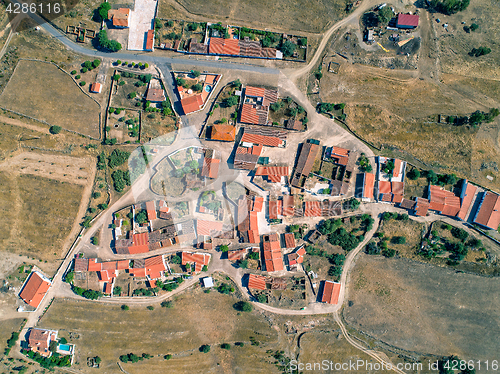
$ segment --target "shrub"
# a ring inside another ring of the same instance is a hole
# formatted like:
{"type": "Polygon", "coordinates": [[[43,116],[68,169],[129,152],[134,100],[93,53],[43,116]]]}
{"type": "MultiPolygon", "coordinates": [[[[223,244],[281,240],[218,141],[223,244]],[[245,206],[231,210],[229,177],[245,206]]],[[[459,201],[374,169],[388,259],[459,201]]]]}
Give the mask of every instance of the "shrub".
{"type": "Polygon", "coordinates": [[[173,308],[174,304],[173,306],[173,301],[169,300],[168,301],[164,301],[161,303],[161,307],[168,308],[173,308]]]}
{"type": "Polygon", "coordinates": [[[152,305],[146,307],[148,308],[146,309],[150,310],[154,310],[154,306],[150,306],[152,305]]]}
{"type": "Polygon", "coordinates": [[[470,0],[431,0],[431,6],[440,12],[450,15],[464,10],[469,6],[470,0]]]}
{"type": "Polygon", "coordinates": [[[172,355],[170,354],[168,354],[164,356],[165,361],[166,360],[170,360],[172,357],[172,355]]]}
{"type": "Polygon", "coordinates": [[[416,168],[414,168],[408,172],[408,178],[411,180],[415,180],[419,178],[420,178],[420,171],[416,168]]]}
{"type": "Polygon", "coordinates": [[[246,312],[251,312],[253,309],[253,307],[251,303],[244,301],[240,301],[236,303],[233,306],[236,310],[246,312]]]}
{"type": "Polygon", "coordinates": [[[460,228],[456,227],[453,227],[451,230],[451,234],[456,238],[462,241],[464,241],[468,238],[469,234],[464,230],[460,228]]]}
{"type": "Polygon", "coordinates": [[[85,73],[89,70],[85,67],[83,67],[81,70],[82,73],[85,73]]]}
{"type": "Polygon", "coordinates": [[[200,352],[205,353],[211,352],[210,351],[211,347],[209,346],[211,345],[203,345],[199,348],[200,352]]]}
{"type": "Polygon", "coordinates": [[[84,81],[82,81],[78,84],[81,86],[85,86],[86,84],[86,82],[84,81]]]}
{"type": "Polygon", "coordinates": [[[54,125],[49,128],[49,132],[52,134],[59,134],[61,132],[62,128],[60,126],[54,125]]]}
{"type": "Polygon", "coordinates": [[[94,245],[98,245],[99,244],[99,240],[97,236],[93,236],[91,239],[91,243],[94,245]]]}
{"type": "Polygon", "coordinates": [[[123,81],[121,81],[117,84],[119,84],[119,86],[121,86],[125,85],[125,81],[121,80],[123,81]]]}
{"type": "Polygon", "coordinates": [[[231,348],[230,344],[226,343],[222,343],[220,347],[223,349],[228,350],[231,348]]]}
{"type": "Polygon", "coordinates": [[[76,74],[75,79],[77,79],[77,80],[81,78],[81,76],[79,75],[77,75],[76,74]]]}
{"type": "Polygon", "coordinates": [[[394,236],[391,241],[393,242],[391,243],[398,244],[405,244],[406,242],[406,238],[403,236],[394,236]]]}
{"type": "Polygon", "coordinates": [[[261,303],[267,303],[267,297],[265,295],[259,294],[257,297],[258,302],[261,303]]]}
{"type": "Polygon", "coordinates": [[[471,48],[473,49],[469,52],[469,56],[474,57],[479,57],[490,53],[491,52],[491,48],[482,46],[477,48],[471,48]]]}
{"type": "Polygon", "coordinates": [[[72,73],[70,74],[74,75],[78,72],[75,70],[74,70],[70,72],[72,73]]]}

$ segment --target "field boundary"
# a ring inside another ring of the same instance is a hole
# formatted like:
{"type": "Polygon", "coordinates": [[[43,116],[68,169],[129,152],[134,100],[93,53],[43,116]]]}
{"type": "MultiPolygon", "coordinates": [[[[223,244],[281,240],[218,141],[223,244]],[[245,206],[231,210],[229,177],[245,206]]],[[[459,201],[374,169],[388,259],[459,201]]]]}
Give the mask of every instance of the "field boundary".
{"type": "MultiPolygon", "coordinates": [[[[99,127],[101,130],[102,124],[102,107],[100,103],[95,99],[83,90],[81,86],[77,83],[73,76],[60,67],[56,63],[35,59],[21,58],[17,63],[7,84],[3,89],[2,94],[8,86],[12,78],[15,74],[20,62],[23,61],[28,61],[45,63],[54,66],[62,72],[70,77],[80,91],[95,102],[100,108],[99,115],[99,127]]],[[[53,125],[43,120],[35,118],[25,114],[21,113],[2,107],[0,109],[11,112],[18,115],[43,123],[49,126],[53,126],[53,125]]],[[[63,128],[63,130],[79,135],[96,140],[100,140],[100,138],[95,138],[91,136],[84,134],[80,133],[76,131],[63,128]]]]}

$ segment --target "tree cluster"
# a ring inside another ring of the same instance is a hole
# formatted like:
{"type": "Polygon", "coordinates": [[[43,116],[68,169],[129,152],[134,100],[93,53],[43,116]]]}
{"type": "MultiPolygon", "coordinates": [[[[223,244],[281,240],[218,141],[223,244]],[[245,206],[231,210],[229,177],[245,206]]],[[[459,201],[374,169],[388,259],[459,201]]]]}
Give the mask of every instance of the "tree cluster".
{"type": "Polygon", "coordinates": [[[491,49],[488,47],[481,46],[477,48],[471,48],[473,49],[469,52],[469,56],[474,57],[478,57],[491,53],[491,49]]]}
{"type": "Polygon", "coordinates": [[[364,172],[369,173],[372,171],[372,167],[369,160],[364,153],[362,153],[358,161],[359,162],[360,170],[360,171],[364,172]]]}
{"type": "Polygon", "coordinates": [[[72,288],[75,293],[80,296],[82,296],[86,298],[91,300],[95,300],[102,296],[102,292],[88,289],[84,289],[73,285],[72,288]]]}
{"type": "Polygon", "coordinates": [[[332,233],[328,237],[328,242],[333,245],[341,246],[344,250],[349,251],[355,248],[362,241],[363,237],[361,236],[356,236],[353,234],[348,232],[343,227],[338,229],[332,233]]]}
{"type": "Polygon", "coordinates": [[[131,184],[130,175],[129,171],[115,170],[111,175],[113,182],[114,189],[118,192],[122,192],[125,188],[126,186],[130,186],[131,184]]]}
{"type": "Polygon", "coordinates": [[[30,350],[24,353],[30,358],[39,363],[41,367],[46,369],[53,370],[54,367],[67,367],[71,366],[71,356],[67,355],[60,355],[54,352],[49,358],[43,357],[40,353],[30,350]]]}
{"type": "Polygon", "coordinates": [[[464,10],[469,6],[470,0],[431,0],[431,6],[440,12],[446,14],[450,15],[464,10]]]}
{"type": "Polygon", "coordinates": [[[122,46],[118,41],[108,39],[107,31],[105,29],[103,30],[102,30],[98,33],[97,38],[99,45],[101,48],[109,50],[113,52],[117,52],[117,51],[121,50],[122,46]]]}

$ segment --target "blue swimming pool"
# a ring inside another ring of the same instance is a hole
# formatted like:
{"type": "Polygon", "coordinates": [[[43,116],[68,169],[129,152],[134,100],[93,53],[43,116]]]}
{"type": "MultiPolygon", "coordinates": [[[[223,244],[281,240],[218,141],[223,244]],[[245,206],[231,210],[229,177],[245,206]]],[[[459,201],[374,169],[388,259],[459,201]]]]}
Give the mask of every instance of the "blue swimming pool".
{"type": "Polygon", "coordinates": [[[64,351],[69,352],[71,351],[71,346],[67,344],[60,344],[58,348],[60,351],[64,351]]]}
{"type": "Polygon", "coordinates": [[[206,92],[210,92],[212,90],[212,86],[206,85],[204,88],[206,92]]]}

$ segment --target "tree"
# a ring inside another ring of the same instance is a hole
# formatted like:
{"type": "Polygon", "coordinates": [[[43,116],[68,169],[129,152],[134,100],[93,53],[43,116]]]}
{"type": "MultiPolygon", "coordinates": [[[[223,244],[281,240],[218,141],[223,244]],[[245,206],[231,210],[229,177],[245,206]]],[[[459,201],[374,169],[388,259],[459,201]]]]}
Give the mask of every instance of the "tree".
{"type": "Polygon", "coordinates": [[[211,348],[210,345],[203,345],[199,348],[200,352],[205,353],[211,352],[210,351],[211,348]]]}
{"type": "Polygon", "coordinates": [[[224,103],[226,107],[230,107],[234,106],[238,104],[238,97],[234,95],[229,96],[231,97],[225,99],[224,102],[224,103]]]}
{"type": "Polygon", "coordinates": [[[485,114],[482,112],[478,110],[477,110],[470,115],[469,119],[469,123],[472,125],[477,125],[482,123],[485,119],[485,114]]]}
{"type": "Polygon", "coordinates": [[[482,46],[477,48],[471,48],[473,49],[469,52],[469,56],[474,57],[479,57],[490,53],[491,52],[491,48],[482,46]]]}
{"type": "Polygon", "coordinates": [[[408,178],[411,180],[415,180],[419,178],[420,178],[420,171],[416,168],[412,168],[408,173],[408,178]]]}
{"type": "Polygon", "coordinates": [[[147,221],[147,212],[146,210],[142,210],[137,213],[136,214],[135,219],[139,224],[146,223],[147,221]]]}
{"type": "Polygon", "coordinates": [[[102,362],[101,358],[99,356],[95,356],[94,358],[94,362],[98,365],[102,362]]]}
{"type": "Polygon", "coordinates": [[[376,255],[380,254],[381,249],[378,246],[376,242],[372,241],[365,246],[365,253],[369,254],[370,255],[376,255]]]}
{"type": "Polygon", "coordinates": [[[267,303],[267,297],[265,295],[259,294],[257,297],[258,302],[261,303],[267,303]]]}
{"type": "Polygon", "coordinates": [[[49,132],[52,134],[59,134],[61,132],[62,128],[60,126],[54,125],[49,128],[49,132]]]}
{"type": "Polygon", "coordinates": [[[406,238],[403,236],[394,236],[391,241],[393,242],[391,243],[398,244],[405,244],[406,242],[406,238]]]}
{"type": "Polygon", "coordinates": [[[120,80],[121,76],[118,74],[116,74],[112,76],[112,78],[115,82],[116,81],[120,80]]]}
{"type": "Polygon", "coordinates": [[[121,307],[121,309],[126,311],[130,309],[128,305],[123,304],[121,307]]]}
{"type": "Polygon", "coordinates": [[[378,15],[377,15],[379,23],[385,24],[387,23],[393,18],[394,14],[392,10],[389,6],[386,6],[384,7],[378,11],[378,15]]]}
{"type": "Polygon", "coordinates": [[[340,266],[331,266],[328,271],[328,275],[332,277],[337,277],[341,275],[342,273],[342,267],[340,266]]]}
{"type": "Polygon", "coordinates": [[[243,269],[246,269],[248,266],[248,260],[238,260],[238,266],[243,269]]]}
{"type": "Polygon", "coordinates": [[[229,249],[228,245],[222,244],[224,245],[220,245],[219,248],[219,250],[222,252],[228,252],[229,250],[229,249]]]}
{"type": "Polygon", "coordinates": [[[104,203],[100,203],[102,204],[98,204],[98,209],[102,210],[106,210],[108,208],[108,204],[104,203]]]}
{"type": "Polygon", "coordinates": [[[118,296],[120,296],[122,292],[122,288],[119,286],[117,286],[113,288],[113,295],[118,296]]]}
{"type": "Polygon", "coordinates": [[[222,343],[220,347],[223,349],[228,350],[231,348],[230,344],[226,343],[222,343]]]}
{"type": "Polygon", "coordinates": [[[150,306],[152,305],[146,307],[148,308],[146,309],[150,310],[154,310],[154,306],[150,306]]]}
{"type": "Polygon", "coordinates": [[[194,90],[193,91],[201,92],[203,87],[200,83],[197,83],[193,85],[190,87],[194,90]]]}
{"type": "Polygon", "coordinates": [[[166,360],[170,360],[172,357],[172,355],[170,354],[168,354],[164,356],[165,361],[166,360]]]}
{"type": "Polygon", "coordinates": [[[453,227],[451,230],[451,234],[456,238],[462,241],[465,241],[468,237],[469,236],[468,232],[463,229],[457,227],[453,227]]]}
{"type": "Polygon", "coordinates": [[[438,177],[437,176],[433,170],[428,170],[426,173],[427,179],[429,183],[433,185],[437,184],[438,181],[438,177]]]}
{"type": "Polygon", "coordinates": [[[364,153],[362,153],[359,159],[360,170],[363,172],[368,172],[368,173],[372,171],[372,167],[369,161],[369,160],[364,153]]]}
{"type": "Polygon", "coordinates": [[[431,0],[431,6],[440,12],[450,15],[464,10],[469,6],[470,0],[431,0]]]}
{"type": "Polygon", "coordinates": [[[284,42],[281,48],[282,54],[283,52],[284,57],[288,57],[292,56],[295,51],[296,47],[296,45],[290,41],[288,40],[284,42]]]}
{"type": "Polygon", "coordinates": [[[383,169],[384,172],[388,174],[392,174],[393,171],[395,167],[394,161],[390,160],[388,161],[387,161],[383,169]]]}
{"type": "Polygon", "coordinates": [[[92,66],[92,62],[91,62],[87,60],[87,61],[84,62],[83,65],[85,68],[90,69],[91,69],[93,65],[92,66]]]}
{"type": "Polygon", "coordinates": [[[251,303],[244,301],[240,301],[233,305],[236,310],[246,312],[251,312],[253,309],[253,307],[251,303]]]}
{"type": "Polygon", "coordinates": [[[77,79],[77,80],[81,78],[81,76],[79,75],[77,75],[76,74],[75,79],[77,79]]]}
{"type": "Polygon", "coordinates": [[[129,158],[130,156],[130,152],[126,151],[122,151],[118,149],[114,149],[113,151],[108,158],[108,163],[109,167],[114,168],[120,166],[126,162],[129,158]]]}
{"type": "Polygon", "coordinates": [[[121,50],[122,46],[118,41],[108,39],[107,32],[104,28],[103,30],[102,30],[98,33],[97,37],[98,43],[101,48],[109,50],[112,52],[116,52],[120,50],[121,50]]]}
{"type": "Polygon", "coordinates": [[[101,21],[103,20],[107,20],[108,18],[108,12],[111,8],[111,6],[109,2],[105,2],[101,3],[98,9],[98,13],[101,21]]]}
{"type": "Polygon", "coordinates": [[[200,71],[195,70],[191,70],[191,74],[196,78],[197,78],[201,75],[200,71]]]}
{"type": "Polygon", "coordinates": [[[164,301],[161,303],[161,307],[163,307],[168,309],[173,308],[174,304],[173,306],[173,301],[169,300],[168,301],[164,301]]]}

